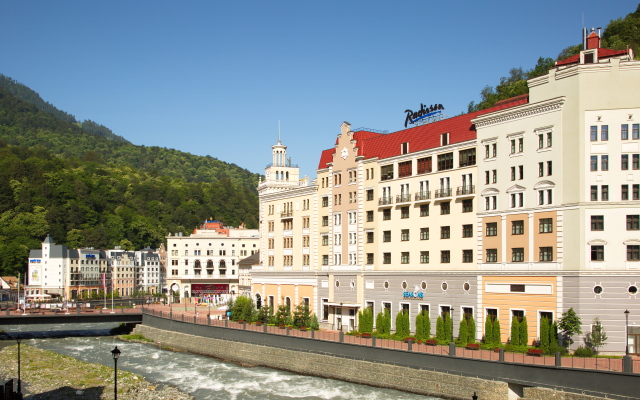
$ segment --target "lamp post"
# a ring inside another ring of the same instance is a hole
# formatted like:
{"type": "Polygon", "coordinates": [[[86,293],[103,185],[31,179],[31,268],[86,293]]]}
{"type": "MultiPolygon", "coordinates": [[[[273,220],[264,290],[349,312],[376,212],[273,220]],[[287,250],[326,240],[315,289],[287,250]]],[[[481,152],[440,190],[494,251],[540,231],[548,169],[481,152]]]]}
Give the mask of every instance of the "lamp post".
{"type": "Polygon", "coordinates": [[[454,323],[453,316],[453,307],[450,308],[451,327],[451,343],[454,343],[454,334],[453,321],[454,323]]]}
{"type": "Polygon", "coordinates": [[[22,398],[21,387],[21,352],[20,350],[21,338],[17,338],[16,341],[17,341],[18,349],[18,373],[17,392],[18,394],[20,399],[22,398]]]}
{"type": "Polygon", "coordinates": [[[121,352],[118,348],[117,346],[111,351],[114,361],[114,400],[117,400],[117,362],[121,352]]]}
{"type": "Polygon", "coordinates": [[[629,356],[628,336],[628,318],[630,313],[627,308],[624,313],[625,315],[626,320],[625,325],[625,356],[629,356]]]}

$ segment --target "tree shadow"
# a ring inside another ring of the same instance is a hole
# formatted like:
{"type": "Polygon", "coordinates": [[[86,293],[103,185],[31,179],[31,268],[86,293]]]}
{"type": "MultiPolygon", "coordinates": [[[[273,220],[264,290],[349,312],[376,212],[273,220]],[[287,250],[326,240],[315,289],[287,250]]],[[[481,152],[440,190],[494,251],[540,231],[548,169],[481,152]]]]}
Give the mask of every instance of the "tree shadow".
{"type": "Polygon", "coordinates": [[[53,390],[37,394],[30,395],[28,399],[41,400],[72,400],[76,399],[89,400],[99,400],[106,388],[101,386],[82,389],[78,389],[67,386],[59,388],[53,390]]]}

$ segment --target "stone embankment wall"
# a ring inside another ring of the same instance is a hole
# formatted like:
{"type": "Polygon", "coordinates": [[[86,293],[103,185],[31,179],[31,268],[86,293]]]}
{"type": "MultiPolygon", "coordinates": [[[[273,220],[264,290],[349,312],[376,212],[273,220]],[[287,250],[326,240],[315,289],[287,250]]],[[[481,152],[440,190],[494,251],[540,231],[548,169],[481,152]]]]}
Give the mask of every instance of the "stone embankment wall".
{"type": "Polygon", "coordinates": [[[396,389],[421,394],[454,399],[469,400],[475,391],[481,400],[508,400],[508,387],[507,383],[460,376],[431,371],[318,354],[301,352],[259,345],[203,337],[159,329],[139,324],[134,330],[134,334],[141,334],[163,346],[167,346],[175,349],[214,357],[248,366],[261,366],[303,374],[346,381],[380,387],[396,389]]]}

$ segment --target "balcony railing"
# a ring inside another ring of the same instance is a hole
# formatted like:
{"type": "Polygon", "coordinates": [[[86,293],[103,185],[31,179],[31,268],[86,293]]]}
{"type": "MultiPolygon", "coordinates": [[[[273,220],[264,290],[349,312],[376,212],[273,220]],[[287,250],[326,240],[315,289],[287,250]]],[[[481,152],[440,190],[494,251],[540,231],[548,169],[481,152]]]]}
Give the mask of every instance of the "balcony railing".
{"type": "Polygon", "coordinates": [[[434,196],[435,198],[450,197],[452,193],[452,189],[450,188],[444,188],[446,189],[441,189],[435,190],[434,196]]]}
{"type": "Polygon", "coordinates": [[[293,215],[293,211],[288,211],[286,212],[281,212],[281,218],[285,218],[292,217],[293,215]]]}
{"type": "Polygon", "coordinates": [[[389,197],[385,197],[379,198],[379,205],[386,205],[393,204],[393,199],[390,195],[389,197]]]}
{"type": "Polygon", "coordinates": [[[415,195],[415,201],[419,201],[428,200],[431,198],[431,193],[430,191],[426,191],[424,192],[417,192],[415,195]]]}
{"type": "Polygon", "coordinates": [[[396,196],[396,202],[399,203],[410,202],[411,200],[411,195],[409,194],[402,194],[396,196]]]}
{"type": "Polygon", "coordinates": [[[458,187],[456,191],[456,195],[458,196],[462,195],[475,194],[475,185],[470,185],[468,186],[462,186],[458,187]]]}

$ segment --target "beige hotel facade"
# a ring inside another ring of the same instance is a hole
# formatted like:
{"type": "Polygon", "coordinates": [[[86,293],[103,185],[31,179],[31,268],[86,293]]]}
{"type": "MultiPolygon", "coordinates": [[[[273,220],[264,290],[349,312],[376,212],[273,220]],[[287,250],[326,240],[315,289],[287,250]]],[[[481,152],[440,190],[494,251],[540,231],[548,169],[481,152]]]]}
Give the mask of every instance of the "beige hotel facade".
{"type": "Polygon", "coordinates": [[[640,300],[637,293],[640,282],[640,136],[640,61],[634,61],[632,52],[602,49],[594,32],[581,54],[559,63],[547,75],[529,80],[530,94],[498,103],[495,107],[389,133],[352,129],[349,123],[343,123],[332,148],[321,152],[316,178],[309,183],[287,157],[286,148],[280,141],[272,147],[272,160],[260,185],[260,263],[252,269],[252,290],[254,298],[272,305],[308,303],[324,327],[347,331],[358,328],[357,312],[371,306],[375,314],[387,307],[394,317],[402,309],[409,311],[412,330],[417,313],[426,309],[432,318],[452,311],[455,333],[462,315],[473,315],[477,325],[477,339],[481,339],[486,315],[496,315],[501,322],[503,341],[507,342],[513,316],[527,316],[530,341],[538,337],[541,317],[557,318],[571,306],[581,317],[585,334],[594,318],[599,316],[610,339],[602,351],[619,353],[625,350],[625,310],[629,310],[629,344],[631,353],[637,353],[640,342],[640,300]]]}

